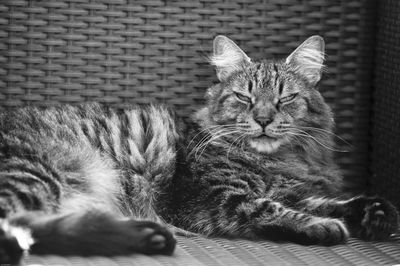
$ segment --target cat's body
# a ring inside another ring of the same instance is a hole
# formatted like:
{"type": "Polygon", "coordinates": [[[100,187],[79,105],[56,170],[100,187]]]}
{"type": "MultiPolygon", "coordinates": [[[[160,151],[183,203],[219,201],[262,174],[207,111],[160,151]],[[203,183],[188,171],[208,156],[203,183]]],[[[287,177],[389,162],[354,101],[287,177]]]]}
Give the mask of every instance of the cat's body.
{"type": "Polygon", "coordinates": [[[220,36],[215,39],[212,62],[217,68],[217,74],[221,82],[208,90],[206,106],[193,115],[192,123],[183,123],[167,108],[158,106],[136,107],[121,111],[92,104],[77,106],[63,106],[41,109],[30,107],[2,113],[0,119],[0,207],[2,217],[7,217],[2,226],[0,258],[2,262],[18,260],[22,244],[16,245],[15,239],[33,236],[32,251],[40,253],[75,254],[123,254],[135,251],[149,253],[171,253],[175,245],[173,237],[164,227],[152,222],[137,222],[141,219],[170,224],[185,230],[206,235],[286,240],[306,244],[334,244],[344,242],[349,235],[371,239],[386,238],[398,228],[398,217],[396,209],[384,199],[363,197],[352,198],[343,192],[342,176],[332,157],[332,139],[333,117],[315,86],[321,76],[323,40],[315,36],[309,39],[284,61],[269,61],[253,62],[230,40],[220,36]],[[22,230],[22,236],[17,236],[6,223],[11,223],[11,228],[22,230]]]}
{"type": "MultiPolygon", "coordinates": [[[[28,106],[15,111],[5,111],[0,117],[2,162],[1,170],[11,176],[14,170],[19,174],[26,174],[24,181],[27,190],[38,191],[38,193],[20,195],[15,203],[29,210],[42,210],[50,212],[72,212],[76,210],[99,208],[117,215],[141,217],[155,219],[156,215],[151,213],[151,191],[162,191],[163,179],[171,180],[175,170],[176,144],[179,137],[174,119],[166,109],[160,106],[138,107],[129,110],[119,111],[92,103],[78,106],[64,105],[43,109],[28,106]]],[[[3,197],[2,211],[7,211],[6,206],[10,207],[9,211],[14,212],[20,208],[6,201],[3,197]]],[[[11,180],[2,178],[3,185],[11,180]]]]}

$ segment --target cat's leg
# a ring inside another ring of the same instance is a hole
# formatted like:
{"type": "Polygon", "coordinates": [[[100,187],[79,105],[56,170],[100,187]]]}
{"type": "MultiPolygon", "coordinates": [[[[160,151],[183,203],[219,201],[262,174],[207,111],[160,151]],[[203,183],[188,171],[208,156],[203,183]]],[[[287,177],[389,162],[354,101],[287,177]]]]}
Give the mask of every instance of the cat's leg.
{"type": "Polygon", "coordinates": [[[376,197],[359,196],[348,200],[342,200],[310,197],[297,203],[297,209],[315,215],[338,218],[343,219],[348,227],[352,236],[370,240],[379,240],[388,238],[389,236],[397,231],[399,227],[399,214],[395,207],[388,201],[382,198],[376,197]]]}
{"type": "Polygon", "coordinates": [[[97,209],[77,211],[67,214],[58,212],[58,204],[57,189],[61,189],[62,184],[57,177],[51,176],[51,172],[46,171],[43,167],[30,168],[27,164],[17,170],[10,167],[5,171],[0,171],[0,213],[3,217],[0,221],[0,264],[16,264],[21,258],[24,252],[29,250],[35,253],[88,255],[112,255],[138,252],[150,254],[171,254],[174,249],[176,241],[173,236],[165,227],[153,222],[138,221],[133,218],[125,218],[106,213],[97,209]]]}
{"type": "Polygon", "coordinates": [[[149,221],[140,221],[130,218],[117,218],[110,214],[97,210],[77,212],[69,214],[49,214],[38,212],[22,212],[4,219],[0,220],[0,264],[17,264],[25,252],[37,254],[80,255],[98,255],[107,256],[128,254],[137,252],[148,254],[172,254],[176,241],[170,231],[163,226],[149,221]]]}
{"type": "Polygon", "coordinates": [[[7,264],[16,264],[21,258],[24,252],[28,250],[33,242],[31,231],[27,228],[14,226],[9,222],[9,217],[17,213],[23,213],[29,210],[40,210],[50,212],[54,211],[60,196],[61,184],[58,176],[53,176],[52,170],[44,167],[42,162],[39,161],[33,162],[27,159],[14,157],[11,161],[6,159],[0,162],[0,263],[7,264]]]}
{"type": "Polygon", "coordinates": [[[257,199],[255,207],[253,212],[249,214],[250,223],[254,226],[256,235],[262,236],[268,239],[277,240],[284,240],[293,241],[302,244],[312,244],[331,245],[345,242],[349,235],[347,228],[341,220],[332,218],[323,218],[292,209],[284,207],[279,203],[265,199],[257,199]]]}
{"type": "Polygon", "coordinates": [[[289,241],[309,245],[314,244],[331,245],[345,242],[349,234],[344,224],[341,220],[332,218],[323,218],[315,216],[292,209],[286,208],[279,203],[265,198],[252,199],[243,194],[230,193],[224,197],[220,197],[218,201],[209,201],[203,210],[188,216],[185,222],[189,224],[189,229],[201,233],[211,235],[222,235],[230,237],[244,237],[254,239],[266,239],[278,241],[289,241]]]}
{"type": "Polygon", "coordinates": [[[127,254],[137,252],[148,254],[171,254],[175,245],[175,240],[172,235],[166,228],[156,223],[147,221],[139,221],[134,219],[121,217],[115,217],[114,215],[97,210],[87,210],[80,212],[75,212],[68,214],[55,214],[51,215],[35,212],[27,212],[19,215],[15,215],[9,218],[11,226],[29,229],[35,242],[31,247],[31,251],[36,254],[82,255],[100,255],[107,256],[112,255],[127,254]]]}

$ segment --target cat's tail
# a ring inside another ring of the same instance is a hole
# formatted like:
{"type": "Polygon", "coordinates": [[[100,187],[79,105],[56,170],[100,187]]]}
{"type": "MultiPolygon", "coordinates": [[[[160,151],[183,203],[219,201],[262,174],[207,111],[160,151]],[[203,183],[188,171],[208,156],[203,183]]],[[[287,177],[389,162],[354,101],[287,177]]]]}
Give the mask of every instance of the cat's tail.
{"type": "Polygon", "coordinates": [[[0,221],[0,264],[17,264],[25,251],[36,254],[78,255],[82,256],[97,255],[108,256],[128,254],[138,252],[148,254],[172,254],[176,245],[176,241],[171,232],[165,227],[151,221],[139,221],[129,218],[115,218],[110,214],[95,210],[59,215],[47,215],[36,212],[26,212],[0,221]]]}

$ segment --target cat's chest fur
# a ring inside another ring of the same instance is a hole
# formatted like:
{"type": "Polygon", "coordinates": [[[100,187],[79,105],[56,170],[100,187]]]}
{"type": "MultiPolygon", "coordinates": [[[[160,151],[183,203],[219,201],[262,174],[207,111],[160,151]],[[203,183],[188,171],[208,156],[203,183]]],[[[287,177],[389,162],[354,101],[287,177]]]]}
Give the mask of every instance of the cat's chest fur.
{"type": "Polygon", "coordinates": [[[256,182],[255,186],[249,186],[254,192],[261,193],[272,193],[274,189],[285,189],[315,179],[310,173],[320,170],[303,159],[300,155],[284,152],[268,155],[256,153],[254,151],[247,149],[242,146],[232,146],[230,142],[219,141],[210,143],[202,150],[200,156],[194,152],[190,153],[189,158],[192,170],[200,177],[212,172],[216,180],[220,179],[233,182],[238,179],[246,180],[249,183],[256,182]],[[241,177],[246,176],[246,178],[241,177]]]}

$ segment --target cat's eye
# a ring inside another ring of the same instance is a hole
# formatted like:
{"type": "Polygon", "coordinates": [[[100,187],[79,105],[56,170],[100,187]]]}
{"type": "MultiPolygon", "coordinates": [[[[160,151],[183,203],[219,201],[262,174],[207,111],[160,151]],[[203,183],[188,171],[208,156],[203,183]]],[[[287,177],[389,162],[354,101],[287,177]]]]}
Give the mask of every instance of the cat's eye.
{"type": "Polygon", "coordinates": [[[240,100],[248,103],[251,102],[251,99],[248,97],[242,94],[235,92],[236,97],[240,100]]]}
{"type": "Polygon", "coordinates": [[[294,93],[289,95],[285,97],[284,97],[279,100],[280,103],[286,103],[290,102],[295,99],[298,94],[299,93],[294,93]]]}
{"type": "Polygon", "coordinates": [[[248,90],[251,94],[253,88],[253,84],[251,80],[249,80],[248,85],[248,90]]]}

